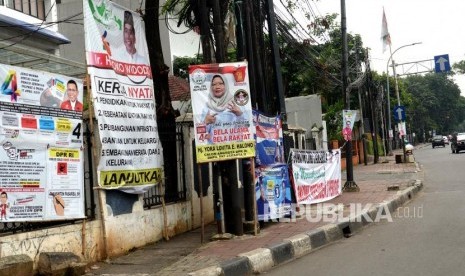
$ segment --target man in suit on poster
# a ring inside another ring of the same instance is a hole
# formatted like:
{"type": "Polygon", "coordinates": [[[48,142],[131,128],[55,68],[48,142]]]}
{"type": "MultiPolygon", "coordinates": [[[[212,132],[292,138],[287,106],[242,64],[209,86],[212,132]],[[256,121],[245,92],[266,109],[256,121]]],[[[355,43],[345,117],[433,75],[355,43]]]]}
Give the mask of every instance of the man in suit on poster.
{"type": "Polygon", "coordinates": [[[79,102],[77,98],[79,94],[77,83],[73,80],[69,80],[67,84],[67,88],[66,95],[68,99],[67,100],[62,102],[60,107],[62,108],[60,109],[79,111],[77,112],[82,112],[83,110],[83,103],[79,102]]]}

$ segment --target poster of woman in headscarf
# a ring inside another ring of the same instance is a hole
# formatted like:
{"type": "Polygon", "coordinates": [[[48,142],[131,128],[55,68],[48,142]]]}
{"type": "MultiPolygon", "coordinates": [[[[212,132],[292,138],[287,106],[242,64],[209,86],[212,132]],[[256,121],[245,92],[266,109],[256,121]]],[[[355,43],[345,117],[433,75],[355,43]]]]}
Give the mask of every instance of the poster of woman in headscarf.
{"type": "Polygon", "coordinates": [[[247,63],[243,62],[233,63],[194,65],[189,67],[191,93],[197,156],[197,163],[252,157],[255,155],[255,144],[254,135],[255,131],[252,120],[251,100],[247,70],[247,63]]]}

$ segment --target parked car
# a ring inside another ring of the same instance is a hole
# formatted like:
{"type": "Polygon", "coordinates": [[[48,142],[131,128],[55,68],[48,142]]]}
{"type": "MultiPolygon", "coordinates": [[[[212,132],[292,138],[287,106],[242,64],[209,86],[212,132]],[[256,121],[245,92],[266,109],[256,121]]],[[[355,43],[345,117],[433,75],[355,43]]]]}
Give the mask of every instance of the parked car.
{"type": "Polygon", "coordinates": [[[434,137],[433,135],[432,142],[432,147],[434,148],[438,146],[440,146],[445,147],[445,143],[442,135],[435,135],[434,137]]]}
{"type": "Polygon", "coordinates": [[[461,150],[465,150],[465,133],[457,133],[452,136],[451,145],[452,154],[453,153],[457,153],[461,150]]]}
{"type": "Polygon", "coordinates": [[[449,138],[447,136],[443,136],[444,143],[448,145],[449,145],[449,138]]]}

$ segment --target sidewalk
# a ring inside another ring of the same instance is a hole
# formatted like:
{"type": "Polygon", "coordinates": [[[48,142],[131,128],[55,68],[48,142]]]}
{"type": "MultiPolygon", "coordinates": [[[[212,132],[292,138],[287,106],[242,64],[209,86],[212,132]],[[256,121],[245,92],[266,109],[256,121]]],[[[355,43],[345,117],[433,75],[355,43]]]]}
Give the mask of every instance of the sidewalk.
{"type": "MultiPolygon", "coordinates": [[[[308,221],[304,215],[292,222],[267,222],[257,236],[247,235],[236,237],[230,240],[210,241],[206,240],[216,233],[217,227],[215,223],[205,226],[205,244],[200,243],[201,234],[199,229],[172,238],[168,241],[162,241],[144,247],[107,263],[98,263],[91,268],[86,275],[221,275],[242,275],[266,271],[278,264],[308,253],[317,248],[354,233],[364,226],[370,223],[365,217],[359,220],[348,219],[351,211],[351,205],[358,204],[362,206],[374,206],[366,212],[373,220],[383,207],[391,212],[412,198],[422,187],[423,174],[416,163],[395,164],[395,154],[402,154],[401,150],[395,150],[393,156],[381,157],[377,164],[360,164],[354,167],[354,180],[360,189],[360,192],[346,192],[327,203],[343,205],[343,220],[332,223],[323,221],[313,222],[308,221]]],[[[342,172],[342,183],[345,183],[346,172],[342,172]]]]}

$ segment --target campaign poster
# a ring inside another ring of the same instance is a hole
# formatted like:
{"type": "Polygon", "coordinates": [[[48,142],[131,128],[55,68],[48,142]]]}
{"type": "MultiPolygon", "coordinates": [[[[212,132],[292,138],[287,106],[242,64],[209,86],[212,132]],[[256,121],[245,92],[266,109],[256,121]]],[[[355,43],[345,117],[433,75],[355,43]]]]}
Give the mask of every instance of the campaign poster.
{"type": "Polygon", "coordinates": [[[354,123],[357,120],[356,115],[356,110],[343,110],[343,125],[342,134],[345,141],[351,141],[352,139],[352,134],[354,123]]]}
{"type": "Polygon", "coordinates": [[[253,119],[249,83],[249,79],[246,62],[238,62],[234,63],[226,63],[189,66],[190,85],[194,123],[197,163],[201,163],[252,157],[255,157],[255,144],[253,119]]]}
{"type": "Polygon", "coordinates": [[[140,15],[127,10],[111,1],[100,1],[86,0],[84,4],[84,22],[86,55],[88,70],[91,77],[92,96],[102,149],[97,170],[99,186],[106,189],[118,189],[125,192],[138,194],[143,193],[155,185],[159,184],[163,178],[163,152],[158,133],[156,118],[156,107],[152,73],[150,65],[145,33],[145,27],[140,15]]]}
{"type": "Polygon", "coordinates": [[[292,199],[291,198],[291,189],[287,164],[276,164],[278,165],[266,166],[256,168],[256,183],[255,188],[257,207],[257,218],[261,221],[265,221],[284,217],[290,215],[292,199]]]}
{"type": "Polygon", "coordinates": [[[339,149],[330,152],[310,150],[301,150],[291,149],[291,156],[294,185],[297,204],[313,204],[327,201],[338,196],[342,193],[341,174],[341,153],[339,149]]]}
{"type": "Polygon", "coordinates": [[[85,218],[83,187],[84,183],[83,174],[83,161],[84,163],[82,118],[83,102],[83,85],[81,80],[65,76],[18,67],[0,64],[0,205],[0,222],[40,221],[85,218]]]}
{"type": "Polygon", "coordinates": [[[280,163],[285,163],[284,156],[283,138],[282,125],[282,121],[280,116],[269,117],[264,115],[257,111],[253,110],[254,122],[256,129],[256,154],[255,158],[257,166],[266,166],[275,164],[280,163]]]}

